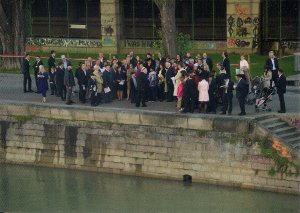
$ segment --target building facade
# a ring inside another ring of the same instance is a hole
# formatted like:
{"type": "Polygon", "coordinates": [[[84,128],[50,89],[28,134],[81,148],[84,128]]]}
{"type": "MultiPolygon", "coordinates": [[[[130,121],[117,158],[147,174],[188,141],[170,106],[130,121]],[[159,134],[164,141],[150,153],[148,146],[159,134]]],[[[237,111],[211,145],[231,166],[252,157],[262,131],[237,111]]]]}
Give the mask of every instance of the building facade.
{"type": "MultiPolygon", "coordinates": [[[[40,0],[34,2],[32,9],[32,26],[31,35],[27,40],[27,51],[54,49],[65,52],[94,52],[125,53],[131,50],[141,53],[155,51],[152,47],[154,41],[158,40],[160,27],[159,11],[153,0],[40,0]]],[[[177,31],[190,35],[193,42],[192,52],[202,51],[215,52],[226,49],[230,52],[261,53],[271,49],[276,51],[281,50],[285,53],[296,52],[300,47],[299,24],[299,0],[185,0],[175,0],[176,4],[176,21],[177,31]]]]}

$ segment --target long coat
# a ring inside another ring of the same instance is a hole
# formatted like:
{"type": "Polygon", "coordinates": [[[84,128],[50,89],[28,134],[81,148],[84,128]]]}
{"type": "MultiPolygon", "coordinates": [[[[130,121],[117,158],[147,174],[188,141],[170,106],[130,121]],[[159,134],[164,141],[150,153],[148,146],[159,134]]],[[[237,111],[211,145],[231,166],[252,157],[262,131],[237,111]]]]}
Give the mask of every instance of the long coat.
{"type": "Polygon", "coordinates": [[[209,96],[208,92],[209,88],[209,83],[205,80],[203,80],[198,83],[199,99],[200,102],[208,102],[209,100],[209,96]]]}

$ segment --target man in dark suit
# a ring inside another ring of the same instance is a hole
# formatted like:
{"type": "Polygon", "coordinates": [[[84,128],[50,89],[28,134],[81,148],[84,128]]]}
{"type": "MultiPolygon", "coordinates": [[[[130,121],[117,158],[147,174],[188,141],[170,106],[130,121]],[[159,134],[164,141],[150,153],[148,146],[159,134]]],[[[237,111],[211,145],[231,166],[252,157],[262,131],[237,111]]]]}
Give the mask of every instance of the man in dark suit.
{"type": "Polygon", "coordinates": [[[23,61],[22,68],[22,72],[24,77],[23,84],[23,89],[24,93],[29,92],[34,92],[31,89],[31,82],[32,82],[30,74],[30,66],[29,62],[30,58],[29,54],[27,54],[26,53],[25,58],[23,61]],[[28,82],[28,90],[26,90],[27,84],[28,82]]]}
{"type": "Polygon", "coordinates": [[[229,78],[231,77],[230,72],[230,61],[228,55],[229,54],[225,51],[226,52],[222,52],[222,54],[223,60],[221,64],[224,68],[226,70],[226,74],[229,78]]]}
{"type": "Polygon", "coordinates": [[[174,98],[173,94],[174,92],[174,86],[172,78],[176,76],[175,75],[173,68],[171,66],[170,62],[166,62],[165,64],[166,70],[166,75],[167,91],[167,102],[172,102],[174,98]]]}
{"type": "Polygon", "coordinates": [[[197,100],[197,88],[193,79],[193,74],[187,75],[183,90],[183,109],[180,111],[183,113],[188,113],[186,112],[194,113],[195,104],[195,100],[197,100]]]}
{"type": "Polygon", "coordinates": [[[147,75],[147,69],[143,67],[140,74],[138,75],[136,81],[137,79],[137,94],[136,103],[136,107],[138,107],[140,106],[140,102],[142,102],[142,106],[145,107],[146,107],[146,96],[148,80],[147,75]]]}
{"type": "Polygon", "coordinates": [[[79,99],[81,103],[85,103],[86,101],[86,93],[88,88],[89,73],[85,64],[82,64],[81,67],[81,71],[80,69],[78,77],[79,91],[79,99]]]}
{"type": "Polygon", "coordinates": [[[56,85],[58,94],[62,101],[65,101],[66,95],[66,88],[64,84],[64,79],[65,73],[64,64],[61,62],[59,62],[59,66],[57,67],[56,74],[56,85]]]}
{"type": "Polygon", "coordinates": [[[243,78],[243,75],[239,74],[236,75],[236,76],[238,83],[236,87],[236,96],[238,100],[241,111],[241,113],[237,114],[241,116],[246,115],[245,108],[245,100],[248,93],[248,86],[246,82],[243,78]]]}
{"type": "Polygon", "coordinates": [[[38,80],[37,75],[39,71],[39,66],[42,65],[43,65],[43,63],[40,59],[40,56],[38,56],[37,55],[36,60],[33,66],[34,72],[35,82],[37,90],[36,94],[37,93],[41,93],[40,92],[38,89],[38,80]]]}
{"type": "Polygon", "coordinates": [[[48,68],[49,74],[51,72],[51,68],[54,67],[56,67],[55,60],[56,52],[53,50],[51,50],[51,54],[48,60],[48,68]]]}
{"type": "Polygon", "coordinates": [[[278,74],[279,64],[277,59],[274,55],[273,51],[270,51],[269,53],[269,57],[266,61],[265,68],[265,70],[269,71],[269,69],[272,73],[272,78],[270,86],[271,85],[272,87],[272,80],[275,84],[277,82],[278,78],[278,74]]]}
{"type": "Polygon", "coordinates": [[[211,59],[207,57],[207,54],[205,53],[203,53],[203,58],[202,59],[203,63],[206,63],[208,65],[210,73],[212,70],[213,72],[213,63],[211,59]]]}
{"type": "Polygon", "coordinates": [[[222,113],[220,114],[226,114],[227,111],[229,116],[230,114],[231,116],[232,108],[232,100],[233,96],[234,84],[228,76],[224,78],[224,80],[221,87],[223,90],[223,95],[222,100],[223,104],[222,113]]]}
{"type": "Polygon", "coordinates": [[[112,101],[112,94],[111,90],[113,86],[113,79],[111,74],[110,73],[110,66],[109,64],[105,64],[105,69],[102,76],[103,76],[103,83],[104,93],[103,95],[104,103],[108,103],[112,101]],[[108,91],[109,90],[111,91],[108,91]]]}
{"type": "Polygon", "coordinates": [[[282,69],[278,69],[278,75],[279,77],[276,84],[278,97],[279,97],[280,105],[280,111],[279,109],[278,113],[284,113],[286,112],[284,96],[284,93],[286,93],[286,78],[283,74],[283,70],[282,69]]]}

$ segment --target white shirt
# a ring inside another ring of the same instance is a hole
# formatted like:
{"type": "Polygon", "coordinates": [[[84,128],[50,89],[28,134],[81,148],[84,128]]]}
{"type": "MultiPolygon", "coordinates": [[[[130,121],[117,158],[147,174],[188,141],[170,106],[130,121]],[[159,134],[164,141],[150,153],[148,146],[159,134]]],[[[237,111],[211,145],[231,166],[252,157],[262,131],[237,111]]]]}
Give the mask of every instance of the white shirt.
{"type": "Polygon", "coordinates": [[[276,70],[274,58],[271,58],[272,66],[273,66],[272,70],[276,70]]]}
{"type": "Polygon", "coordinates": [[[249,69],[249,65],[247,61],[248,60],[243,59],[245,60],[240,60],[240,69],[244,68],[242,67],[247,67],[247,69],[249,69]]]}

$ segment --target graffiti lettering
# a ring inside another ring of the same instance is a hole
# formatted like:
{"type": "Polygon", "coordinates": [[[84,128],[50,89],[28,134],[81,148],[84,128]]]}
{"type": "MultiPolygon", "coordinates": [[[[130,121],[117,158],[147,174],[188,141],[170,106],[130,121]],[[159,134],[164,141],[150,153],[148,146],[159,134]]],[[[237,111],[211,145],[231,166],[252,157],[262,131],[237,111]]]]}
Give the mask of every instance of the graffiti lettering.
{"type": "Polygon", "coordinates": [[[237,36],[245,37],[246,36],[249,34],[246,27],[240,27],[242,28],[237,28],[237,36]]]}
{"type": "Polygon", "coordinates": [[[248,47],[250,44],[251,43],[243,40],[237,39],[235,41],[235,45],[238,47],[248,47]]]}
{"type": "Polygon", "coordinates": [[[228,31],[230,35],[231,38],[233,34],[233,31],[234,19],[231,15],[230,18],[229,16],[227,20],[229,28],[228,31]]]}
{"type": "Polygon", "coordinates": [[[55,38],[27,38],[26,41],[26,45],[36,46],[38,47],[42,46],[61,47],[93,47],[100,48],[102,47],[102,43],[100,40],[92,39],[73,39],[55,38]]]}

